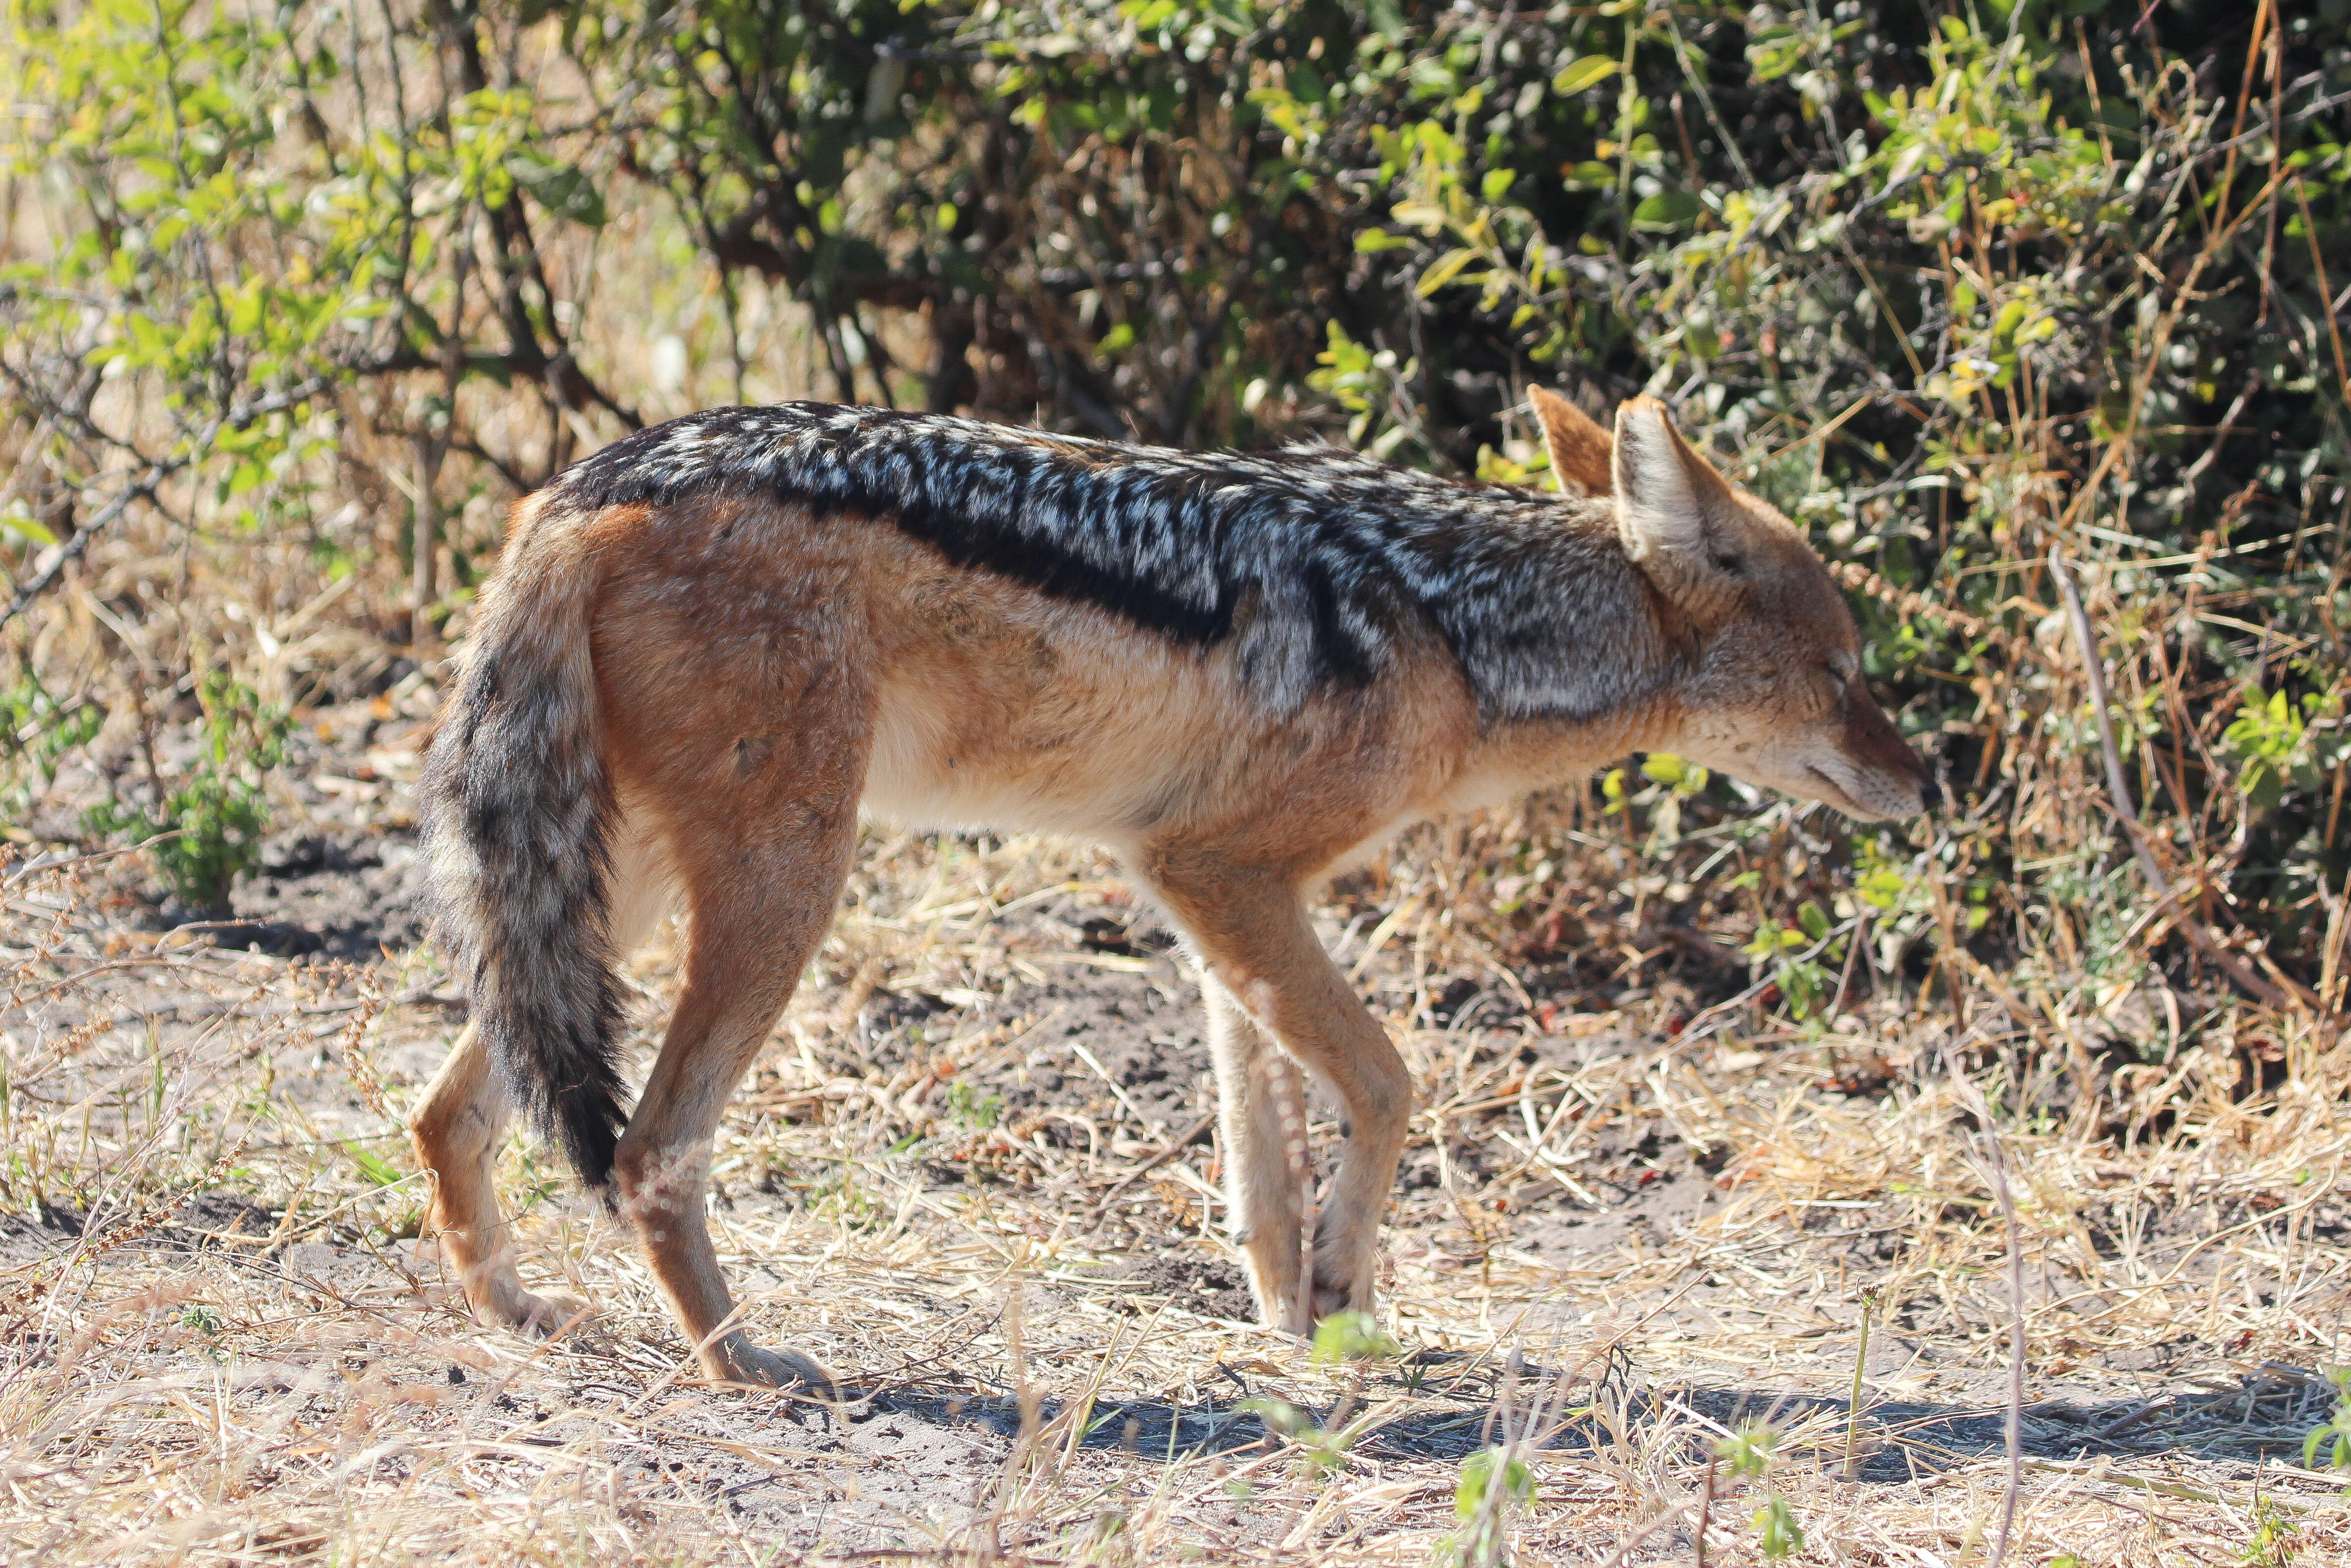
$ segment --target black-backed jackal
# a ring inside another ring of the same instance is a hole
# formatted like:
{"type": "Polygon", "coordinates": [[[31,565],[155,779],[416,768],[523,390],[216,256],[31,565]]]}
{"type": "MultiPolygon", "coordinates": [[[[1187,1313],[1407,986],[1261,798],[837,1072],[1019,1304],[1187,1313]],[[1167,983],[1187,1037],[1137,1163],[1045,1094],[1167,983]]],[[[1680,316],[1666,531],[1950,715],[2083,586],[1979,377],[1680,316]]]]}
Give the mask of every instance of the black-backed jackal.
{"type": "Polygon", "coordinates": [[[1421,818],[1496,803],[1643,749],[1667,750],[1870,820],[1918,812],[1934,786],[1863,684],[1855,628],[1833,579],[1792,524],[1719,477],[1647,398],[1621,407],[1613,437],[1559,397],[1536,395],[1565,495],[1445,481],[1318,446],[1238,456],[1123,446],[946,418],[812,404],[718,410],[674,421],[603,449],[520,503],[425,769],[425,818],[443,937],[471,988],[474,1019],[412,1122],[420,1160],[438,1176],[431,1218],[477,1313],[524,1325],[570,1312],[522,1289],[491,1184],[494,1148],[517,1102],[632,1224],[683,1330],[716,1379],[825,1383],[814,1362],[755,1347],[737,1328],[703,1215],[707,1148],[726,1100],[768,1036],[834,914],[863,811],[914,826],[1051,830],[1106,845],[1184,933],[1205,993],[1232,1218],[1265,1321],[1302,1333],[1321,1314],[1371,1306],[1378,1226],[1405,1139],[1412,1084],[1397,1052],[1316,941],[1306,902],[1318,882],[1421,818]],[[615,1059],[622,1000],[613,967],[674,896],[690,915],[682,997],[632,1111],[615,1059]],[[1346,1144],[1306,1246],[1302,1179],[1287,1144],[1277,1051],[1306,1067],[1344,1107],[1346,1144]]]}

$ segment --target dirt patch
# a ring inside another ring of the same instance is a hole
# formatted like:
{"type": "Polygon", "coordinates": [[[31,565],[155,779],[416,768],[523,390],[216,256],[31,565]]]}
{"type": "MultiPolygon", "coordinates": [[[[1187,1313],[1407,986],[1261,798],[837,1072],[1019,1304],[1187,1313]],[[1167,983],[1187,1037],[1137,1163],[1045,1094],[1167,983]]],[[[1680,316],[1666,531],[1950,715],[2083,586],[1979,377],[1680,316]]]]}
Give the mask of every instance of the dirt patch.
{"type": "MultiPolygon", "coordinates": [[[[1201,1315],[1241,1322],[1253,1322],[1256,1309],[1244,1269],[1229,1259],[1201,1252],[1164,1252],[1137,1260],[1112,1272],[1111,1277],[1133,1281],[1141,1288],[1144,1299],[1168,1302],[1201,1315]]],[[[1139,1301],[1129,1310],[1140,1310],[1139,1301]]]]}
{"type": "Polygon", "coordinates": [[[423,871],[413,831],[393,829],[364,836],[313,831],[272,837],[258,869],[235,890],[232,902],[237,916],[258,925],[254,940],[242,942],[234,927],[212,936],[217,946],[253,946],[294,956],[308,953],[363,963],[411,950],[423,938],[427,923],[423,871]]]}

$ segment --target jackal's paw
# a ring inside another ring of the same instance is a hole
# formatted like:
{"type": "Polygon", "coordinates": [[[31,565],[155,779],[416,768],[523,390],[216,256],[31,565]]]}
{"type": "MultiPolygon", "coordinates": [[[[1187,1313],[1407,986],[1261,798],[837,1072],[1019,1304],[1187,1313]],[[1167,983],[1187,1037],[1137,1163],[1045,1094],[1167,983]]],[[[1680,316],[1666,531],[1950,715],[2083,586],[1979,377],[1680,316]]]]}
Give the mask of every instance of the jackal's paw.
{"type": "Polygon", "coordinates": [[[1312,1315],[1316,1322],[1342,1312],[1368,1312],[1373,1309],[1376,1271],[1376,1249],[1349,1237],[1318,1236],[1311,1296],[1312,1315]]]}
{"type": "Polygon", "coordinates": [[[1326,1284],[1319,1279],[1313,1294],[1312,1315],[1317,1323],[1340,1312],[1359,1310],[1355,1305],[1356,1296],[1351,1286],[1336,1286],[1326,1284]]]}
{"type": "Polygon", "coordinates": [[[1259,1322],[1270,1330],[1301,1334],[1311,1332],[1304,1315],[1307,1303],[1298,1301],[1297,1281],[1300,1264],[1297,1231],[1294,1220],[1285,1235],[1251,1234],[1238,1239],[1259,1322]]]}
{"type": "Polygon", "coordinates": [[[564,1293],[532,1293],[517,1287],[475,1305],[476,1316],[539,1338],[553,1337],[586,1320],[591,1310],[586,1302],[564,1293]]]}
{"type": "Polygon", "coordinates": [[[744,1335],[733,1334],[706,1349],[702,1359],[705,1372],[713,1381],[778,1388],[802,1389],[827,1399],[839,1398],[838,1385],[831,1373],[815,1360],[792,1350],[769,1351],[752,1344],[744,1335]]]}

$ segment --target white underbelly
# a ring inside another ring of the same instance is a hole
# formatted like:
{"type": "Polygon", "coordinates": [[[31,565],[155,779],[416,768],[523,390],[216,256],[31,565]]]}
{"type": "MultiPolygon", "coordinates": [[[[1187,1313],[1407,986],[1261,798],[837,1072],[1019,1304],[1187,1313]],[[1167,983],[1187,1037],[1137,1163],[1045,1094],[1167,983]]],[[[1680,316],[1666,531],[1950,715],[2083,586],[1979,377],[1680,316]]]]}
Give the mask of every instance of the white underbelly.
{"type": "Polygon", "coordinates": [[[914,831],[1050,831],[1115,847],[1134,841],[1184,797],[1184,789],[1165,758],[1144,758],[1126,747],[1107,745],[1027,758],[1017,770],[976,766],[947,754],[948,748],[916,725],[885,725],[878,731],[860,805],[868,818],[914,831]]]}

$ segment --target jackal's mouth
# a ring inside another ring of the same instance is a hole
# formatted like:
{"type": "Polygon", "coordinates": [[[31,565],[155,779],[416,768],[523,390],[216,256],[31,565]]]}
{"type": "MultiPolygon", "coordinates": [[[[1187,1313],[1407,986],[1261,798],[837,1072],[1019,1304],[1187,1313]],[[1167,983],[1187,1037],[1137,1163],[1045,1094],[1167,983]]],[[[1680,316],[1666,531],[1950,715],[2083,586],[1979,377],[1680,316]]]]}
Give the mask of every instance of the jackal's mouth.
{"type": "MultiPolygon", "coordinates": [[[[1857,821],[1876,822],[1900,820],[1908,814],[1903,810],[1868,803],[1855,790],[1818,766],[1807,763],[1802,765],[1804,770],[1820,788],[1822,800],[1831,807],[1857,821]]],[[[1864,775],[1864,782],[1873,782],[1868,775],[1864,775]]]]}
{"type": "Polygon", "coordinates": [[[1833,778],[1820,768],[1808,763],[1803,765],[1804,770],[1821,788],[1821,797],[1825,803],[1845,814],[1862,821],[1875,821],[1887,820],[1886,813],[1864,805],[1833,778]]]}

